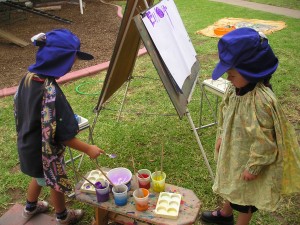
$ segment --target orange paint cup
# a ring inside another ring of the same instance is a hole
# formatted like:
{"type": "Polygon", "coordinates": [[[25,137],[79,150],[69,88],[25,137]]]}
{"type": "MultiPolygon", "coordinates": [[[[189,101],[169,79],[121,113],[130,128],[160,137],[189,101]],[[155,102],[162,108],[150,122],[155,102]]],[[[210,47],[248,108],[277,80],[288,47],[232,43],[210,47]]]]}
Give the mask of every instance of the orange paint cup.
{"type": "Polygon", "coordinates": [[[148,209],[149,208],[148,204],[149,198],[149,191],[147,189],[143,188],[137,188],[133,193],[136,209],[136,210],[140,211],[144,211],[148,209]]]}

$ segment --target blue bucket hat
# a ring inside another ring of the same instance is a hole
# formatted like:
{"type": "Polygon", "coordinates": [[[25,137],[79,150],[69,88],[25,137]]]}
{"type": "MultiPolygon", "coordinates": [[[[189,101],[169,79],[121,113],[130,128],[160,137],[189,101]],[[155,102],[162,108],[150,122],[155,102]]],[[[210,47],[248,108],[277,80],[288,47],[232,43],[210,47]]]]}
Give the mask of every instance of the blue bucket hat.
{"type": "Polygon", "coordinates": [[[230,32],[225,35],[219,40],[218,45],[219,56],[220,62],[216,66],[212,74],[213,80],[216,80],[229,70],[233,68],[237,70],[244,78],[250,82],[257,82],[271,76],[276,70],[278,65],[278,59],[274,54],[271,48],[265,35],[259,33],[255,30],[251,28],[239,28],[230,32]]]}
{"type": "Polygon", "coordinates": [[[35,46],[40,46],[36,55],[36,63],[27,67],[30,72],[46,76],[49,76],[58,78],[64,75],[70,71],[74,63],[76,58],[84,60],[90,60],[94,58],[93,56],[87,53],[80,51],[80,41],[78,37],[70,31],[66,29],[56,29],[44,34],[43,33],[36,35],[31,39],[35,46]]]}

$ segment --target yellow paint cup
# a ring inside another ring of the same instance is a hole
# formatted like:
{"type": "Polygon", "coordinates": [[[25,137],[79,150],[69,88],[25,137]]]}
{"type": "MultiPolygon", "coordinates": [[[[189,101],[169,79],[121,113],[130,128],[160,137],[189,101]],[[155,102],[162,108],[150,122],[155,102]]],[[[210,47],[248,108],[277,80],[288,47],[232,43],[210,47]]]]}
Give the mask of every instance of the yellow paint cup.
{"type": "Polygon", "coordinates": [[[156,171],[151,174],[152,183],[152,187],[153,191],[157,192],[161,192],[165,191],[165,183],[166,175],[165,173],[160,171],[156,171]]]}

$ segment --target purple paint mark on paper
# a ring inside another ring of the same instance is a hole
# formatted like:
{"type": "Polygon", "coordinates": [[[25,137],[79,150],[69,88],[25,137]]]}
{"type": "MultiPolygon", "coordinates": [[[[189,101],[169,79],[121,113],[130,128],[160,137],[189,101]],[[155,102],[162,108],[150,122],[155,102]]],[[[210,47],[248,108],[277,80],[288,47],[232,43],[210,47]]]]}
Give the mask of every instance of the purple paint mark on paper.
{"type": "Polygon", "coordinates": [[[163,12],[164,10],[167,15],[169,19],[169,20],[173,27],[174,27],[174,26],[171,19],[167,10],[167,7],[163,5],[162,8],[163,8],[163,12]]]}
{"type": "Polygon", "coordinates": [[[156,14],[161,18],[165,17],[164,16],[164,14],[163,10],[162,10],[158,7],[156,7],[155,10],[156,14]]]}
{"type": "Polygon", "coordinates": [[[155,11],[149,12],[151,11],[146,12],[146,16],[151,23],[153,27],[158,23],[159,23],[161,18],[162,20],[167,15],[170,22],[173,28],[174,26],[172,22],[171,18],[168,12],[168,9],[166,5],[162,5],[159,7],[157,7],[153,10],[155,11]]]}
{"type": "Polygon", "coordinates": [[[149,11],[145,13],[147,14],[146,15],[149,20],[151,23],[153,27],[154,27],[154,26],[156,22],[155,14],[154,14],[149,11]]]}

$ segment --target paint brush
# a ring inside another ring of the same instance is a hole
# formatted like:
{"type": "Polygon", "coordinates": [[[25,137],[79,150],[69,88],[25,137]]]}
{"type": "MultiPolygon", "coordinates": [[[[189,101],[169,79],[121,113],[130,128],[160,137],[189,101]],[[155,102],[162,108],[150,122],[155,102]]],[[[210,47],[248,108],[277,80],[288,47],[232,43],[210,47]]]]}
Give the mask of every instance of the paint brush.
{"type": "Polygon", "coordinates": [[[137,171],[137,175],[138,174],[140,178],[145,179],[148,177],[144,177],[144,174],[142,174],[137,171]]]}
{"type": "Polygon", "coordinates": [[[164,144],[162,143],[161,157],[161,176],[163,172],[163,164],[164,150],[164,144]]]}
{"type": "Polygon", "coordinates": [[[136,170],[133,156],[131,153],[131,159],[134,172],[135,174],[136,172],[136,170]]]}
{"type": "Polygon", "coordinates": [[[144,194],[141,188],[138,188],[138,194],[137,194],[139,198],[143,198],[144,196],[144,194]]]}
{"type": "MultiPolygon", "coordinates": [[[[79,176],[85,180],[89,183],[96,189],[97,189],[96,185],[82,175],[77,171],[74,169],[74,172],[79,176]]],[[[71,170],[72,168],[68,166],[71,170]]]]}
{"type": "Polygon", "coordinates": [[[135,175],[137,173],[140,178],[145,179],[146,179],[143,174],[139,173],[139,171],[136,171],[134,160],[133,155],[131,155],[131,159],[134,172],[135,175]]]}
{"type": "Polygon", "coordinates": [[[108,178],[104,171],[102,170],[98,164],[98,162],[96,160],[95,158],[95,161],[92,160],[96,166],[97,168],[104,176],[115,189],[118,193],[118,187],[117,189],[116,185],[114,185],[112,181],[108,178]]]}

